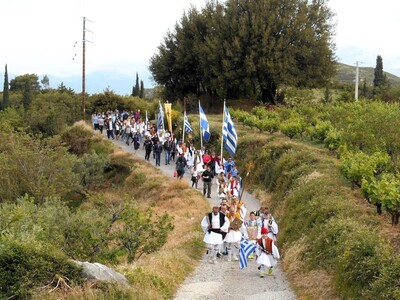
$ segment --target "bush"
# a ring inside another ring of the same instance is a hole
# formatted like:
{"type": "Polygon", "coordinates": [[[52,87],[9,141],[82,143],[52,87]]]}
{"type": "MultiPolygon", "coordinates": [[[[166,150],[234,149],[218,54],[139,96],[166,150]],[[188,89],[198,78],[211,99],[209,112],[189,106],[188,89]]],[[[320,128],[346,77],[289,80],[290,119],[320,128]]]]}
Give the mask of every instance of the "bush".
{"type": "Polygon", "coordinates": [[[344,250],[339,258],[338,269],[336,275],[337,290],[340,290],[342,295],[348,299],[361,299],[363,292],[369,290],[371,285],[380,275],[382,270],[382,266],[388,266],[390,251],[388,245],[381,239],[377,238],[376,234],[372,234],[370,229],[360,228],[358,230],[352,233],[352,238],[346,240],[344,250]]]}
{"type": "Polygon", "coordinates": [[[399,280],[400,276],[400,256],[393,258],[388,264],[384,265],[375,281],[371,284],[370,288],[365,291],[362,295],[362,299],[376,299],[387,300],[400,299],[400,284],[399,280]]]}
{"type": "Polygon", "coordinates": [[[299,118],[294,118],[296,119],[291,119],[282,123],[280,126],[280,131],[291,139],[297,135],[302,135],[306,128],[306,124],[303,120],[299,118]]]}
{"type": "Polygon", "coordinates": [[[11,239],[5,239],[3,236],[0,240],[0,298],[13,299],[25,299],[31,297],[37,288],[51,287],[55,287],[59,279],[67,280],[69,285],[76,283],[82,282],[82,273],[80,268],[73,263],[67,260],[66,256],[52,248],[48,248],[36,243],[25,243],[11,239]]]}

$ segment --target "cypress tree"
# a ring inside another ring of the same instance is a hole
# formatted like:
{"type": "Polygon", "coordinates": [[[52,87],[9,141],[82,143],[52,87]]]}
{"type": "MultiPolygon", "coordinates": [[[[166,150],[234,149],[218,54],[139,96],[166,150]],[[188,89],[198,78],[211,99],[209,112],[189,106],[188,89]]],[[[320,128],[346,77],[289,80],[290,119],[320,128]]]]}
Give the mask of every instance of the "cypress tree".
{"type": "Polygon", "coordinates": [[[2,108],[4,109],[8,107],[9,105],[9,85],[8,76],[7,63],[5,66],[4,82],[3,93],[3,103],[2,108]]]}
{"type": "Polygon", "coordinates": [[[374,72],[374,78],[373,82],[374,88],[377,88],[383,86],[385,83],[385,78],[383,70],[383,64],[382,57],[379,55],[378,54],[376,61],[376,66],[374,72]]]}
{"type": "Polygon", "coordinates": [[[138,73],[136,73],[136,81],[135,88],[135,92],[134,96],[138,96],[140,95],[140,91],[139,80],[138,73]]]}
{"type": "Polygon", "coordinates": [[[144,88],[144,84],[142,80],[140,82],[140,92],[139,97],[143,99],[145,94],[144,88]]]}

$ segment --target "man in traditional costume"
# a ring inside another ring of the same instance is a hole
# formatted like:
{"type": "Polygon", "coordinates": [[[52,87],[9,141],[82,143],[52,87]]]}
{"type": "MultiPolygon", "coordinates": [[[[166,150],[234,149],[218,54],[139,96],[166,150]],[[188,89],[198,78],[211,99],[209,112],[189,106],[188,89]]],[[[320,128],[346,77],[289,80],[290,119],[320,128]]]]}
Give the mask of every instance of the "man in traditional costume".
{"type": "Polygon", "coordinates": [[[224,241],[226,242],[228,255],[228,261],[231,261],[233,255],[233,260],[237,261],[239,253],[240,247],[240,243],[242,236],[241,228],[243,221],[240,215],[240,211],[236,211],[234,206],[230,206],[227,216],[229,220],[230,224],[229,230],[226,236],[224,241]]]}
{"type": "Polygon", "coordinates": [[[261,232],[261,238],[257,240],[257,246],[256,251],[258,268],[260,271],[260,278],[264,277],[265,269],[268,268],[268,275],[273,275],[273,268],[277,263],[277,261],[280,257],[278,249],[275,245],[273,239],[268,237],[268,230],[266,227],[262,227],[261,232]]]}
{"type": "Polygon", "coordinates": [[[228,218],[224,214],[220,212],[218,206],[214,206],[211,213],[206,214],[201,223],[201,226],[205,234],[203,240],[207,245],[207,250],[209,261],[216,264],[217,254],[225,236],[230,224],[228,218]]]}

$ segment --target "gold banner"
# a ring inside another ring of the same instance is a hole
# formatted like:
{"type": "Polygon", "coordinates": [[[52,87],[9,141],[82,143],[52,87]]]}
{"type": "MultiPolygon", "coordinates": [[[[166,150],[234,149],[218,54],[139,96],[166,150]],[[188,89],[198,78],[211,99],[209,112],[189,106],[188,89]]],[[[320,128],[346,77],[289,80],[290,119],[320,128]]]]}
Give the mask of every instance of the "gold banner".
{"type": "Polygon", "coordinates": [[[165,114],[167,119],[168,125],[168,129],[172,134],[172,104],[170,103],[166,103],[164,104],[165,108],[165,114]]]}

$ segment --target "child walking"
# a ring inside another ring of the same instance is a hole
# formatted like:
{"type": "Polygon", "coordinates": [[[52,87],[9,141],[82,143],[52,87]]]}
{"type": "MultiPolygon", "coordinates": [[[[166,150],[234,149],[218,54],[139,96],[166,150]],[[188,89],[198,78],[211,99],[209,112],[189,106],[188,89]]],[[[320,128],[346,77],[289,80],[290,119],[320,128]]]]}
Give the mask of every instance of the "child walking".
{"type": "Polygon", "coordinates": [[[198,178],[197,164],[195,164],[193,168],[192,175],[191,173],[192,189],[194,185],[197,190],[198,178]]]}
{"type": "Polygon", "coordinates": [[[277,264],[277,261],[280,257],[278,249],[275,245],[273,240],[268,235],[268,230],[266,227],[262,227],[261,232],[261,238],[257,240],[257,246],[256,251],[258,268],[260,271],[260,277],[263,278],[265,273],[266,268],[268,268],[268,275],[272,275],[273,271],[273,267],[277,264]]]}

